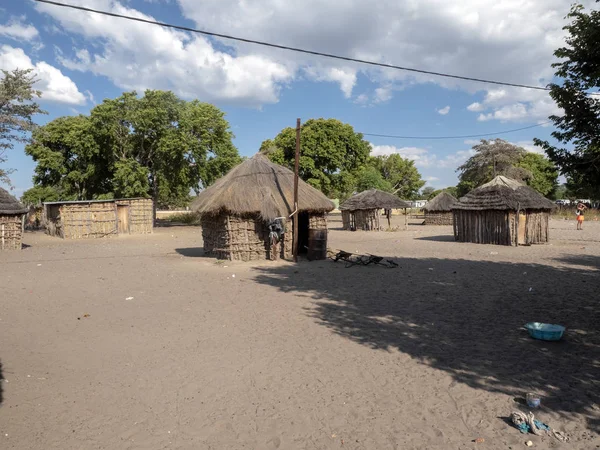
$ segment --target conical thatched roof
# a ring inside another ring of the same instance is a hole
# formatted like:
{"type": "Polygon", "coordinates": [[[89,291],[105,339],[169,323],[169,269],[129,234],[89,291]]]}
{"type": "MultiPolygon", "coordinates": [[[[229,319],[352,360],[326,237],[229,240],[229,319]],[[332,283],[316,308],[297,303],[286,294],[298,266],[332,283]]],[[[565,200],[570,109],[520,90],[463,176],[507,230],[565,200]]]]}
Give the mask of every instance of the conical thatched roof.
{"type": "Polygon", "coordinates": [[[544,209],[549,210],[555,208],[554,203],[543,196],[533,189],[514,180],[502,176],[498,176],[491,181],[473,190],[459,200],[453,207],[453,209],[469,210],[509,210],[544,209]]]}
{"type": "Polygon", "coordinates": [[[0,188],[0,215],[17,215],[27,213],[28,209],[21,204],[16,198],[9,194],[9,192],[2,188],[0,188]]]}
{"type": "Polygon", "coordinates": [[[429,212],[450,212],[455,203],[459,202],[455,197],[448,193],[444,191],[439,194],[426,204],[423,209],[429,212]]]}
{"type": "Polygon", "coordinates": [[[340,210],[350,210],[385,209],[394,209],[409,208],[411,207],[410,203],[400,199],[396,196],[392,194],[375,189],[364,191],[353,196],[340,205],[340,210]]]}
{"type": "MultiPolygon", "coordinates": [[[[278,217],[287,217],[294,211],[294,173],[288,169],[273,163],[261,154],[257,154],[232,169],[224,176],[200,193],[192,204],[192,209],[202,214],[216,214],[223,212],[237,215],[253,213],[258,213],[266,221],[270,221],[278,217]]],[[[299,178],[298,204],[299,211],[314,212],[328,212],[334,209],[334,204],[321,192],[299,178]]]]}

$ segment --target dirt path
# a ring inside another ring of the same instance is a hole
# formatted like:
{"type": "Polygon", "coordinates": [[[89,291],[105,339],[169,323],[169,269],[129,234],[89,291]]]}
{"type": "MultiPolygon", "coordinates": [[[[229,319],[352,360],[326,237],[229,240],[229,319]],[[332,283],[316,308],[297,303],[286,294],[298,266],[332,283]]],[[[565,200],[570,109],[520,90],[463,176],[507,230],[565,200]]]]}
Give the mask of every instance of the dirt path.
{"type": "Polygon", "coordinates": [[[27,235],[25,251],[0,254],[0,358],[4,378],[0,420],[0,449],[395,449],[519,449],[530,438],[538,449],[593,449],[600,445],[600,342],[598,296],[600,260],[600,225],[588,222],[583,232],[574,231],[574,222],[552,222],[552,245],[514,248],[454,243],[449,227],[410,226],[408,231],[381,233],[341,232],[334,216],[329,246],[395,258],[400,268],[355,267],[347,269],[333,262],[267,263],[260,265],[221,263],[201,256],[201,234],[197,228],[158,228],[153,235],[75,242],[58,240],[36,233],[27,235]],[[566,445],[550,437],[523,436],[504,421],[520,405],[514,400],[532,389],[545,395],[538,417],[572,438],[566,445]],[[532,340],[520,327],[530,320],[560,322],[570,327],[564,342],[550,344],[532,340]],[[480,436],[486,440],[482,445],[471,442],[480,436]]]}

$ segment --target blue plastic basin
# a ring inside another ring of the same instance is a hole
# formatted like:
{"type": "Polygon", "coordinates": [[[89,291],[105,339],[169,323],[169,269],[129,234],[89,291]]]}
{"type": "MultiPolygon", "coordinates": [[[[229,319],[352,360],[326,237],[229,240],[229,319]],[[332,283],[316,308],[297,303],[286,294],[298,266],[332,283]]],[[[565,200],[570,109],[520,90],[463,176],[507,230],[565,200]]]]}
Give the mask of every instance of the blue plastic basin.
{"type": "Polygon", "coordinates": [[[542,340],[549,341],[557,341],[561,339],[565,330],[565,327],[560,325],[541,323],[537,322],[526,323],[525,327],[528,331],[531,337],[542,340]]]}

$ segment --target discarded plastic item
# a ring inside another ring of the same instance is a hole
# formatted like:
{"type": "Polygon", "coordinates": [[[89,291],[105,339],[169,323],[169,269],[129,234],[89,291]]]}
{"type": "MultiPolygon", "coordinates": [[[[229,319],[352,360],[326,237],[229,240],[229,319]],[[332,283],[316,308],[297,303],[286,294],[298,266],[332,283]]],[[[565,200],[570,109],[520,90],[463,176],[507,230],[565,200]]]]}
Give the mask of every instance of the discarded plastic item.
{"type": "Polygon", "coordinates": [[[533,442],[531,441],[527,441],[525,444],[526,446],[531,447],[533,446],[533,442]]]}
{"type": "Polygon", "coordinates": [[[235,274],[232,274],[232,278],[235,278],[235,274]]]}
{"type": "Polygon", "coordinates": [[[498,255],[498,252],[493,251],[489,253],[491,254],[489,255],[498,255]]]}
{"type": "Polygon", "coordinates": [[[135,298],[132,296],[128,297],[126,297],[125,300],[128,301],[132,300],[135,298]]]}
{"type": "Polygon", "coordinates": [[[485,439],[483,438],[478,438],[473,441],[478,444],[486,442],[485,441],[485,439]]]}
{"type": "Polygon", "coordinates": [[[533,290],[533,289],[531,286],[529,289],[529,292],[532,292],[533,290]]]}
{"type": "Polygon", "coordinates": [[[531,408],[539,408],[541,404],[541,399],[539,395],[533,393],[529,393],[526,395],[526,399],[527,405],[531,408]]]}
{"type": "Polygon", "coordinates": [[[530,412],[527,414],[518,411],[511,414],[511,421],[521,433],[525,434],[530,433],[540,436],[541,435],[548,434],[552,431],[550,427],[544,423],[535,419],[533,413],[530,412]]]}
{"type": "Polygon", "coordinates": [[[557,341],[561,339],[565,331],[565,327],[560,325],[540,323],[538,322],[530,322],[525,325],[525,327],[528,331],[531,337],[541,340],[550,341],[557,341]]]}
{"type": "Polygon", "coordinates": [[[43,265],[41,264],[37,264],[38,267],[43,265]]]}

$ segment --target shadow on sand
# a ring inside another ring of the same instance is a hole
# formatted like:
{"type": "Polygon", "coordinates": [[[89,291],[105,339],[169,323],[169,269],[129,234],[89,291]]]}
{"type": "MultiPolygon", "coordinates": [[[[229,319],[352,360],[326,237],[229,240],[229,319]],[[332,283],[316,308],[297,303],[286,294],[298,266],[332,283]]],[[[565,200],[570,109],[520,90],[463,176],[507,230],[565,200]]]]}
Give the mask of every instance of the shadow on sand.
{"type": "Polygon", "coordinates": [[[207,257],[204,253],[204,249],[201,247],[191,247],[189,248],[176,248],[175,251],[179,254],[186,257],[207,257]]]}
{"type": "Polygon", "coordinates": [[[455,239],[453,235],[439,235],[435,236],[427,236],[416,238],[414,239],[419,240],[427,241],[442,242],[455,242],[455,239]]]}
{"type": "Polygon", "coordinates": [[[535,264],[439,259],[393,258],[400,266],[391,270],[375,267],[344,268],[343,264],[324,261],[296,265],[258,268],[257,282],[274,286],[282,291],[310,297],[312,304],[305,312],[319,324],[328,328],[334,333],[375,350],[397,349],[416,358],[423,363],[448,373],[458,382],[480,389],[516,397],[532,390],[545,394],[544,406],[563,415],[578,414],[585,416],[591,429],[600,432],[600,360],[600,312],[598,297],[600,257],[574,257],[564,261],[586,267],[557,267],[535,264]],[[522,327],[531,321],[565,324],[568,332],[559,343],[533,340],[522,327]],[[328,266],[320,271],[318,266],[328,266]]]}
{"type": "Polygon", "coordinates": [[[0,360],[0,405],[2,405],[3,401],[3,392],[4,378],[2,368],[2,363],[0,360]]]}

